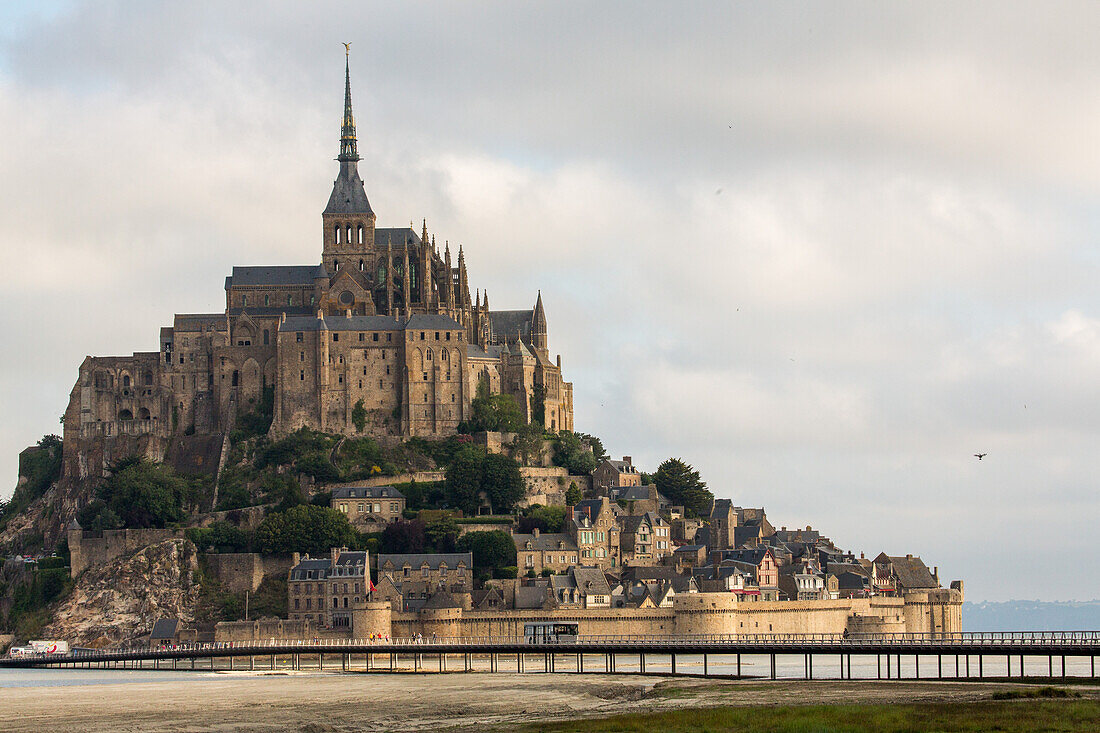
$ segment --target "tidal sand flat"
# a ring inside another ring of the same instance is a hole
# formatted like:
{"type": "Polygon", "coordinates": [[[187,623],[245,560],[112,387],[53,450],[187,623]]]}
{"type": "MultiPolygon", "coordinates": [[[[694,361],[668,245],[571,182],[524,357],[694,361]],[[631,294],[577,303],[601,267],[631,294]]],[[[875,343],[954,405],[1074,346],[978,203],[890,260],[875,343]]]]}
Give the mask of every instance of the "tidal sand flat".
{"type": "MultiPolygon", "coordinates": [[[[61,730],[79,732],[141,733],[149,730],[183,733],[238,731],[341,733],[356,731],[391,731],[513,729],[587,718],[602,718],[631,713],[659,713],[720,706],[837,705],[856,703],[948,703],[989,701],[994,692],[1025,686],[980,683],[823,681],[805,682],[723,682],[682,679],[660,680],[638,676],[462,674],[301,674],[197,673],[164,680],[98,677],[87,684],[0,688],[0,731],[61,730]]],[[[1097,687],[1077,687],[1085,703],[1100,699],[1097,687]]]]}

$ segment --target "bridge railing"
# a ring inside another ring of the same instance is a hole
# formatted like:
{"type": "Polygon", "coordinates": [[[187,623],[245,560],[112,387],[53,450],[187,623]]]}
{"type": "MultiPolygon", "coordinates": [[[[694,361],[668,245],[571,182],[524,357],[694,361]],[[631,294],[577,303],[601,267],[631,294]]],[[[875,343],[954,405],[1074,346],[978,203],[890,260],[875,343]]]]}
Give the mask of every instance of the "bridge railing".
{"type": "Polygon", "coordinates": [[[257,654],[315,653],[344,648],[359,650],[376,646],[427,650],[434,646],[462,647],[472,649],[518,645],[581,651],[587,648],[605,648],[612,646],[658,650],[665,647],[738,645],[744,647],[798,646],[808,648],[915,646],[941,647],[947,645],[978,647],[1018,647],[1021,651],[1070,646],[1096,647],[1100,653],[1100,631],[1017,631],[1013,632],[971,632],[880,634],[715,634],[663,636],[602,635],[579,635],[575,641],[537,642],[525,636],[446,637],[381,637],[362,639],[276,639],[245,641],[179,644],[159,647],[134,646],[92,650],[77,649],[67,655],[49,654],[26,654],[21,658],[39,660],[92,660],[104,657],[146,657],[154,653],[175,654],[193,652],[215,657],[219,651],[236,650],[237,655],[245,651],[257,654]]]}

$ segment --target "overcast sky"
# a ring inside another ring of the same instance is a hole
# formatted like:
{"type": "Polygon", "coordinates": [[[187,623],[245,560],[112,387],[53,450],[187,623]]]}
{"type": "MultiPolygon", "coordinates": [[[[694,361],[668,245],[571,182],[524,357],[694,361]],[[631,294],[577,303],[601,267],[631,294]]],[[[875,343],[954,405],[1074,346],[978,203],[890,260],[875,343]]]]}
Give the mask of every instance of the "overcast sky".
{"type": "Polygon", "coordinates": [[[1100,247],[1100,3],[759,4],[755,3],[262,3],[36,2],[0,8],[0,324],[0,469],[6,494],[15,484],[18,451],[58,426],[82,357],[153,350],[174,312],[216,312],[224,308],[223,279],[233,265],[317,263],[323,210],[336,172],[345,42],[352,41],[351,67],[362,174],[380,227],[427,221],[438,240],[464,245],[472,286],[488,289],[494,309],[530,307],[541,287],[554,351],[575,387],[576,426],[649,470],[670,455],[694,463],[717,496],[766,509],[775,526],[813,526],[854,552],[921,555],[947,581],[963,578],[969,600],[1100,597],[1100,568],[1092,550],[1100,509],[1100,247]]]}

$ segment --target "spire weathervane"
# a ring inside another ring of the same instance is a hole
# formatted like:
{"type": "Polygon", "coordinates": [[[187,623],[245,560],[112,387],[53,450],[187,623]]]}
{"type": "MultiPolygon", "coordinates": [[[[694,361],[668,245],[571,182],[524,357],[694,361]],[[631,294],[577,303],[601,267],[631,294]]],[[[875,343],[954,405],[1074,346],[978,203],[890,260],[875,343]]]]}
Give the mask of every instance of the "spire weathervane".
{"type": "Polygon", "coordinates": [[[346,78],[344,111],[341,132],[339,161],[347,161],[356,162],[360,160],[357,151],[357,144],[354,119],[352,111],[350,80],[350,48],[351,42],[344,43],[346,55],[346,78]]]}

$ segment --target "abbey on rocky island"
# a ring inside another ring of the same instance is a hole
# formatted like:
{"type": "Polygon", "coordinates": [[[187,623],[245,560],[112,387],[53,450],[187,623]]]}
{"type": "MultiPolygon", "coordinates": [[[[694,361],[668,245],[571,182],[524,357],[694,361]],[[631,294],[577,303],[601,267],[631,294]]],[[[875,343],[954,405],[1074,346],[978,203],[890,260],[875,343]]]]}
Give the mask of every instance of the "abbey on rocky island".
{"type": "MultiPolygon", "coordinates": [[[[283,434],[304,427],[335,433],[364,433],[378,438],[451,435],[467,417],[480,380],[493,392],[513,394],[527,420],[541,415],[548,430],[573,429],[572,385],[562,377],[560,356],[550,359],[547,322],[540,292],[531,309],[493,311],[486,290],[471,296],[463,248],[459,246],[455,263],[447,243],[441,253],[425,222],[419,234],[413,227],[378,228],[361,178],[351,97],[350,70],[347,66],[338,174],[324,211],[321,262],[308,265],[235,267],[225,281],[225,313],[175,315],[173,325],[161,328],[159,350],[116,357],[85,357],[64,418],[65,451],[99,437],[147,436],[166,439],[178,434],[217,436],[231,430],[238,415],[254,409],[273,393],[272,434],[283,434]]],[[[67,475],[86,475],[88,467],[65,462],[67,475]]]]}

